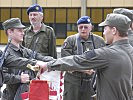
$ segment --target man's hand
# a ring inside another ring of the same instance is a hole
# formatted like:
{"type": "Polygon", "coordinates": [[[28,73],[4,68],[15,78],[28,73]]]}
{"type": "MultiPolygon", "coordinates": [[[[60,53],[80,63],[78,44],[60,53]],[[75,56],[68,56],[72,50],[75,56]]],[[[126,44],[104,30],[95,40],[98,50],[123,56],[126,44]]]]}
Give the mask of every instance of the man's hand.
{"type": "Polygon", "coordinates": [[[31,80],[29,80],[29,75],[28,74],[24,74],[22,71],[21,76],[21,83],[27,83],[31,80]]]}
{"type": "Polygon", "coordinates": [[[95,71],[92,69],[88,70],[85,70],[81,71],[89,75],[93,74],[95,71]]]}
{"type": "Polygon", "coordinates": [[[39,73],[42,73],[47,70],[48,70],[47,66],[47,62],[39,61],[37,61],[36,65],[40,67],[40,71],[42,72],[39,73]]]}
{"type": "Polygon", "coordinates": [[[37,66],[33,66],[29,64],[25,67],[27,67],[32,70],[34,71],[38,71],[40,68],[40,67],[36,65],[37,66]]]}

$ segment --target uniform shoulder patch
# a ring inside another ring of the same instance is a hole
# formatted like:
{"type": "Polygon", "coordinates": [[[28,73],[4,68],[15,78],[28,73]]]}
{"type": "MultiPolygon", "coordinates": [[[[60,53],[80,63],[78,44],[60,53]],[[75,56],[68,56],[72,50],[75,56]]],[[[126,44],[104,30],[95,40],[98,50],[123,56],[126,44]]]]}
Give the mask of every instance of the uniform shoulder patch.
{"type": "Polygon", "coordinates": [[[62,48],[66,48],[67,46],[67,42],[64,42],[62,46],[62,48]]]}
{"type": "Polygon", "coordinates": [[[1,57],[3,53],[0,49],[0,57],[1,57]]]}
{"type": "Polygon", "coordinates": [[[24,32],[28,31],[29,29],[30,31],[30,27],[28,27],[24,29],[24,32]]]}
{"type": "Polygon", "coordinates": [[[53,31],[53,28],[49,26],[46,26],[47,28],[53,31]]]}

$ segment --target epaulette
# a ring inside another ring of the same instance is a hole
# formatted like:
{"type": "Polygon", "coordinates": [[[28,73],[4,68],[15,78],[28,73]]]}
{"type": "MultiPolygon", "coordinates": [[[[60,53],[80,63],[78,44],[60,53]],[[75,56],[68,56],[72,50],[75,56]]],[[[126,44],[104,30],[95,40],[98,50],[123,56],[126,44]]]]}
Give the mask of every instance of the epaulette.
{"type": "Polygon", "coordinates": [[[93,34],[94,37],[99,38],[103,40],[104,40],[104,38],[96,34],[90,33],[93,34]]]}
{"type": "Polygon", "coordinates": [[[49,26],[46,25],[47,28],[53,31],[53,28],[49,26]]]}
{"type": "Polygon", "coordinates": [[[31,27],[28,27],[24,29],[24,32],[28,31],[30,28],[31,27]]]}

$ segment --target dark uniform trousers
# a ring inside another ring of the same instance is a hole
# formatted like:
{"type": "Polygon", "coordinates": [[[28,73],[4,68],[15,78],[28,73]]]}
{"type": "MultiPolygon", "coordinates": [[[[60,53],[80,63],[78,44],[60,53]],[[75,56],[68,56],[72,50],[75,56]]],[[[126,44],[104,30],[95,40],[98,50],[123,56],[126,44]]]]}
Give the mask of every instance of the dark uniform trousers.
{"type": "Polygon", "coordinates": [[[63,100],[93,100],[93,98],[91,96],[95,94],[94,90],[93,89],[91,83],[91,77],[88,77],[88,75],[84,73],[76,71],[74,72],[66,72],[64,85],[65,85],[64,89],[64,93],[63,98],[64,96],[63,100]],[[70,96],[67,96],[68,95],[70,96]]]}

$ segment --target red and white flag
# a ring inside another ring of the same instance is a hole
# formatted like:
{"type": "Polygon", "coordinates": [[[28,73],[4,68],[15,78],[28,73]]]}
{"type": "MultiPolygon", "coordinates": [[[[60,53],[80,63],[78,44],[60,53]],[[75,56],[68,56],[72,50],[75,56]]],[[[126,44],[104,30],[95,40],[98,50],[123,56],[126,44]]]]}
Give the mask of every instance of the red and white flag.
{"type": "Polygon", "coordinates": [[[50,72],[45,72],[40,75],[40,80],[44,80],[48,81],[49,85],[50,92],[49,95],[49,99],[52,100],[63,100],[63,96],[64,86],[64,81],[63,72],[59,71],[52,71],[50,72]]]}

